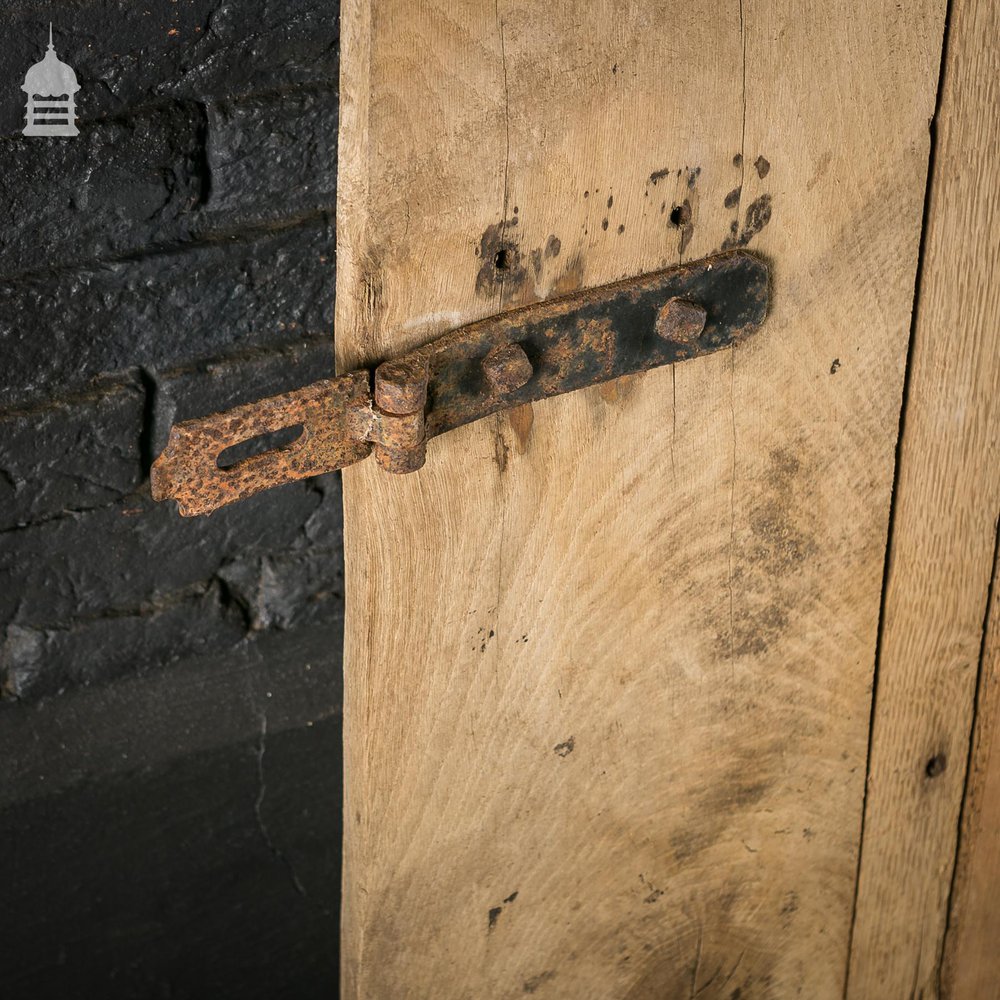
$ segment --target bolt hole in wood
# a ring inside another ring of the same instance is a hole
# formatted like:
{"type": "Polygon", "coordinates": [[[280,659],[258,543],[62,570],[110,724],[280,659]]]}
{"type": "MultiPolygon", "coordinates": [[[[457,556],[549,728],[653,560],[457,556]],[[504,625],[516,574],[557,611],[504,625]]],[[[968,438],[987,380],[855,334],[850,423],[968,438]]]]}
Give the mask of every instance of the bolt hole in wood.
{"type": "Polygon", "coordinates": [[[494,258],[494,267],[498,272],[507,271],[510,267],[512,262],[510,252],[506,249],[500,249],[496,254],[494,258]]]}
{"type": "Polygon", "coordinates": [[[675,205],[672,209],[669,216],[669,220],[672,225],[679,228],[687,225],[691,219],[691,210],[689,206],[685,205],[675,205]]]}
{"type": "Polygon", "coordinates": [[[301,436],[305,427],[301,423],[257,435],[230,446],[219,453],[216,462],[218,469],[229,469],[250,458],[272,451],[278,451],[293,445],[301,436]]]}
{"type": "Polygon", "coordinates": [[[941,753],[935,755],[928,760],[925,766],[925,772],[928,778],[935,778],[941,775],[945,771],[947,764],[947,759],[945,754],[941,753]]]}

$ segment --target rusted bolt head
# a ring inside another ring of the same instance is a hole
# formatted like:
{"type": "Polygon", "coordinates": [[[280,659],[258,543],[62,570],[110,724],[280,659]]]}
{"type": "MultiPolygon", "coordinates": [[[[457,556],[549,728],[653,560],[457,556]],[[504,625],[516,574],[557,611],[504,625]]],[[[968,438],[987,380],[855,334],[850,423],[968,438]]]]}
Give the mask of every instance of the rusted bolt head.
{"type": "Polygon", "coordinates": [[[507,393],[520,388],[528,382],[533,373],[532,364],[519,344],[512,343],[493,348],[483,361],[483,369],[490,383],[496,391],[507,393]]]}
{"type": "Polygon", "coordinates": [[[386,413],[403,415],[413,413],[424,409],[427,394],[428,372],[426,361],[421,358],[402,358],[383,363],[375,369],[375,402],[386,413]]]}
{"type": "Polygon", "coordinates": [[[696,342],[704,329],[707,317],[705,309],[700,305],[678,298],[671,298],[660,310],[657,316],[655,326],[657,335],[667,341],[688,344],[696,342]]]}

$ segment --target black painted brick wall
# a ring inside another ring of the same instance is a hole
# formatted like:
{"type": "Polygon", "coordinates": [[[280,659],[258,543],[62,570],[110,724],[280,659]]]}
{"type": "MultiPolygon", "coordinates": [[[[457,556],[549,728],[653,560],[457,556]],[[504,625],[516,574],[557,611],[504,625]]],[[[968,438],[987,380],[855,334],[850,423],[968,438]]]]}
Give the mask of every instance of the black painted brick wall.
{"type": "MultiPolygon", "coordinates": [[[[0,757],[23,764],[16,790],[0,796],[0,837],[20,838],[20,856],[38,859],[39,842],[65,852],[37,870],[50,905],[53,891],[94,893],[94,878],[114,883],[115,838],[102,836],[104,874],[67,883],[58,872],[88,863],[57,830],[77,810],[86,829],[94,810],[135,799],[150,805],[121,824],[131,841],[150,838],[180,780],[192,822],[229,831],[212,862],[157,845],[187,890],[209,893],[218,866],[258,865],[277,883],[286,894],[265,929],[234,921],[241,944],[212,943],[231,954],[232,977],[203,995],[196,986],[197,957],[182,971],[155,953],[157,934],[129,953],[92,946],[66,965],[65,921],[46,939],[46,920],[7,913],[0,940],[32,961],[14,980],[29,995],[155,995],[185,996],[332,995],[338,873],[327,855],[337,833],[328,807],[308,809],[326,780],[331,802],[339,795],[339,675],[343,598],[339,478],[330,475],[279,489],[201,519],[179,519],[172,505],[150,502],[147,472],[172,422],[294,387],[332,372],[335,179],[339,45],[337,5],[329,0],[85,0],[57,4],[28,1],[0,8],[0,483],[0,757]],[[43,55],[51,18],[58,55],[77,71],[78,138],[23,138],[23,73],[43,55]],[[290,968],[239,974],[240,955],[292,932],[326,948],[286,947],[290,968]],[[298,761],[314,761],[314,771],[269,788],[264,767],[276,725],[298,761]],[[213,712],[134,722],[168,699],[222,685],[213,712]],[[322,857],[312,854],[315,884],[306,886],[277,842],[281,829],[293,840],[326,844],[322,857]],[[296,686],[311,671],[309,693],[269,725],[275,684],[296,686]],[[84,742],[85,767],[58,751],[80,727],[82,698],[97,714],[84,742]],[[239,808],[217,789],[234,767],[250,790],[239,808]],[[145,763],[140,770],[100,764],[125,728],[121,752],[145,763]],[[297,805],[267,816],[279,794],[297,805]],[[32,947],[13,948],[30,926],[32,947]]],[[[80,934],[116,933],[115,920],[155,919],[169,937],[170,916],[144,913],[142,892],[80,934]]],[[[212,934],[225,934],[224,919],[174,899],[190,948],[200,939],[191,913],[203,911],[212,934]]],[[[20,902],[32,900],[31,873],[19,872],[20,902]]],[[[242,890],[237,880],[218,897],[238,908],[242,890]]],[[[142,886],[141,864],[118,888],[142,886]]],[[[85,895],[66,905],[86,911],[85,895]]]]}

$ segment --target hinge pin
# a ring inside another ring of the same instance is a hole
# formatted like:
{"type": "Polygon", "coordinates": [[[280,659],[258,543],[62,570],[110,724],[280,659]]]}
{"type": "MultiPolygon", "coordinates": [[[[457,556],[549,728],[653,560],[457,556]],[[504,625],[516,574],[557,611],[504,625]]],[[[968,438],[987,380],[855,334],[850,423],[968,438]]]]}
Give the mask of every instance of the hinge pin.
{"type": "Polygon", "coordinates": [[[426,358],[419,355],[384,362],[375,369],[373,420],[370,436],[376,461],[388,472],[407,473],[418,470],[425,463],[426,443],[424,412],[426,404],[429,370],[426,358]]]}

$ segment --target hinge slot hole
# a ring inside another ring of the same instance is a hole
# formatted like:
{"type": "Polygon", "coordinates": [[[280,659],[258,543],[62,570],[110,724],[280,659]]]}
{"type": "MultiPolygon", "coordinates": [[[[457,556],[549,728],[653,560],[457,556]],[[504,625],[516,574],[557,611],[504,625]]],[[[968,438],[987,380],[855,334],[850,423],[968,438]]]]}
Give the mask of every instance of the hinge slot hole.
{"type": "Polygon", "coordinates": [[[217,457],[216,462],[218,469],[229,469],[250,458],[273,451],[280,451],[292,446],[302,435],[305,426],[302,423],[259,434],[225,448],[217,457]]]}

